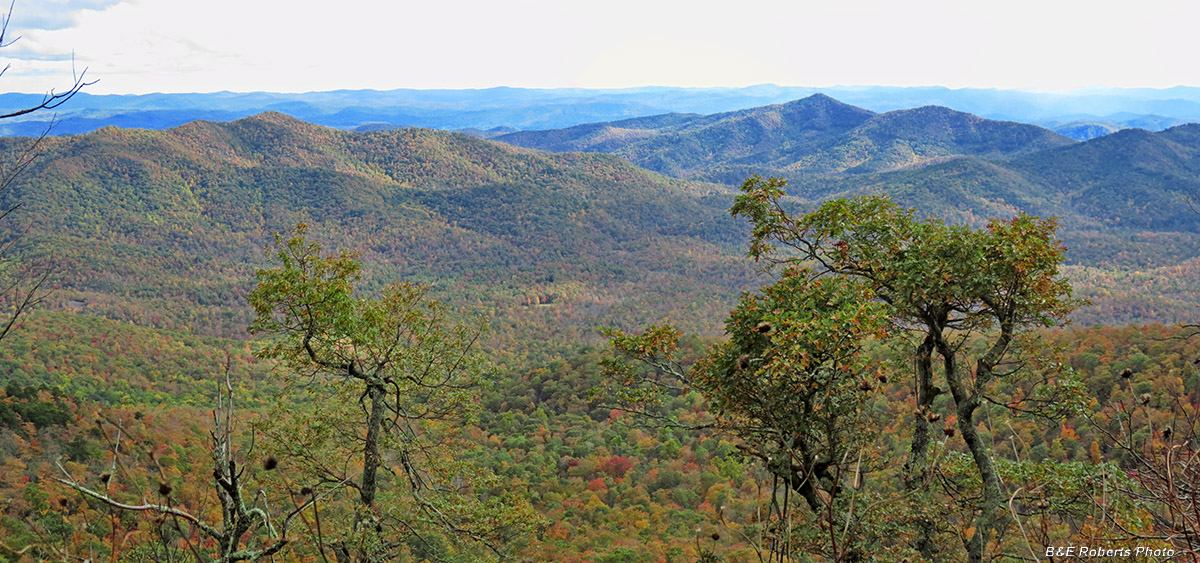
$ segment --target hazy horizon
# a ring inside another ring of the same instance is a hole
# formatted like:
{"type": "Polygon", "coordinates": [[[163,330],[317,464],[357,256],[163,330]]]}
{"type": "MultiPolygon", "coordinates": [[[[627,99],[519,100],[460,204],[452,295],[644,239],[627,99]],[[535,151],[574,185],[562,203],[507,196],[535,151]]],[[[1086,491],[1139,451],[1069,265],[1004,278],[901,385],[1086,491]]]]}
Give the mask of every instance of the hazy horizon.
{"type": "MultiPolygon", "coordinates": [[[[937,84],[917,85],[873,84],[840,84],[824,85],[761,83],[741,85],[681,86],[662,84],[649,84],[619,87],[582,87],[576,86],[532,87],[503,84],[487,86],[452,88],[433,87],[357,88],[334,88],[315,90],[242,90],[220,89],[186,91],[100,92],[98,83],[88,87],[81,92],[98,96],[130,96],[188,94],[210,95],[219,94],[315,94],[344,91],[358,92],[421,91],[425,92],[448,91],[528,90],[533,91],[609,91],[614,92],[647,90],[652,89],[735,90],[772,87],[786,89],[839,90],[882,88],[925,90],[941,89],[951,91],[989,91],[1071,96],[1089,94],[1093,91],[1156,91],[1161,92],[1178,89],[1200,89],[1200,85],[1179,84],[1161,87],[1096,85],[1065,90],[966,86],[954,87],[937,84]]],[[[48,90],[22,91],[8,89],[2,93],[37,95],[44,95],[48,90]]],[[[64,90],[67,83],[63,82],[55,90],[64,90]]],[[[90,71],[86,76],[90,81],[93,77],[90,71]]]]}

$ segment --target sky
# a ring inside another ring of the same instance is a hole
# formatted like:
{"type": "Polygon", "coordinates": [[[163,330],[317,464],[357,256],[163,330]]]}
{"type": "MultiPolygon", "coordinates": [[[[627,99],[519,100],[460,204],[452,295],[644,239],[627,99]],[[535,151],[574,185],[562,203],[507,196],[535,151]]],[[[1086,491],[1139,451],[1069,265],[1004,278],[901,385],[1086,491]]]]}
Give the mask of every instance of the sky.
{"type": "Polygon", "coordinates": [[[98,81],[87,93],[255,91],[299,92],[345,89],[536,87],[743,86],[770,83],[788,86],[866,85],[971,87],[1064,91],[1085,87],[1143,87],[1200,86],[1200,67],[1192,59],[1200,50],[1200,1],[1128,2],[1041,0],[990,2],[956,0],[696,1],[612,0],[584,2],[573,0],[426,0],[313,2],[302,0],[15,0],[6,34],[0,57],[10,65],[0,91],[39,92],[67,87],[78,71],[98,81]]]}

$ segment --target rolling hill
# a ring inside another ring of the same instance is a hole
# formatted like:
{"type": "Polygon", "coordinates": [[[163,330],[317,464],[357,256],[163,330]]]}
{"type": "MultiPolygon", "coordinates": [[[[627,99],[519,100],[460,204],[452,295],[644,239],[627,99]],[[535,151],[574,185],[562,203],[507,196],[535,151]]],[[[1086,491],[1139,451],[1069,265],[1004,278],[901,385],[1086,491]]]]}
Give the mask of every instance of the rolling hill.
{"type": "MultiPolygon", "coordinates": [[[[332,396],[279,393],[280,372],[253,358],[254,343],[212,337],[241,337],[249,315],[244,299],[271,233],[305,221],[327,246],[362,253],[370,292],[396,277],[431,284],[437,296],[489,320],[492,329],[483,360],[495,384],[471,394],[482,408],[476,419],[444,423],[465,436],[450,456],[479,464],[497,477],[487,495],[519,494],[548,524],[512,546],[528,560],[631,561],[685,557],[688,544],[735,554],[728,523],[756,523],[772,503],[767,472],[745,463],[736,437],[686,432],[679,425],[646,427],[586,391],[612,376],[602,373],[595,324],[636,328],[665,319],[700,336],[681,341],[681,360],[697,358],[738,294],[765,281],[743,257],[746,227],[728,217],[730,187],[662,176],[605,153],[551,153],[423,128],[346,133],[269,112],[229,123],[196,122],[164,131],[107,128],[77,137],[46,139],[43,156],[4,193],[0,206],[21,203],[18,244],[22,263],[52,263],[58,311],[36,311],[2,343],[0,421],[7,461],[4,553],[20,554],[42,528],[89,554],[108,537],[154,542],[153,534],[48,487],[56,469],[107,485],[112,475],[106,419],[129,444],[118,483],[131,498],[156,488],[174,507],[218,506],[205,494],[213,381],[224,365],[249,423],[287,410],[298,414],[295,431],[322,424],[309,410],[332,396]]],[[[1086,143],[1036,145],[1048,137],[935,107],[873,115],[819,99],[709,122],[707,133],[729,135],[721,157],[751,159],[738,165],[757,173],[754,157],[786,159],[796,147],[824,146],[808,155],[829,168],[797,175],[788,204],[802,208],[834,196],[885,193],[926,216],[973,224],[1022,212],[1060,215],[1076,295],[1093,301],[1073,318],[1082,324],[1193,320],[1200,298],[1199,217],[1182,204],[1183,196],[1200,193],[1200,125],[1159,132],[1125,131],[1086,143]],[[781,143],[778,130],[803,141],[781,143]]],[[[1196,340],[1161,326],[1042,331],[1033,335],[1064,354],[1029,374],[1048,379],[1066,366],[1081,376],[1079,391],[1105,401],[1127,392],[1164,422],[1171,402],[1200,388],[1190,363],[1197,355],[1196,340]]],[[[1056,417],[1047,425],[990,411],[987,427],[1032,469],[1093,464],[1119,456],[1119,447],[1101,451],[1105,430],[1078,417],[1056,417]]],[[[870,428],[882,441],[869,464],[890,463],[911,434],[902,423],[915,410],[905,360],[882,346],[865,351],[877,367],[870,428]]],[[[702,116],[675,114],[592,130],[591,146],[634,146],[702,116]]],[[[255,482],[256,465],[281,476],[283,499],[307,479],[264,433],[258,455],[251,446],[241,461],[265,500],[271,477],[255,482]]],[[[711,421],[702,396],[685,390],[663,405],[690,427],[711,421]]],[[[991,398],[998,406],[1022,400],[1020,378],[991,398]]],[[[0,138],[0,158],[10,158],[31,141],[0,138]]],[[[962,448],[945,434],[943,455],[953,458],[962,448]]]]}
{"type": "Polygon", "coordinates": [[[1126,130],[1086,142],[1032,153],[1006,161],[990,161],[973,157],[959,157],[917,168],[842,177],[808,175],[795,178],[791,192],[798,206],[807,207],[829,198],[883,193],[924,215],[981,226],[990,218],[1011,216],[1019,212],[1058,217],[1069,263],[1098,267],[1127,268],[1158,268],[1172,266],[1200,255],[1200,218],[1186,202],[1200,193],[1200,125],[1190,124],[1155,133],[1139,130],[1126,130]]]}
{"type": "Polygon", "coordinates": [[[819,94],[785,104],[707,116],[674,114],[544,131],[522,131],[498,136],[501,141],[556,151],[610,152],[658,172],[734,185],[752,174],[784,176],[792,182],[796,202],[810,207],[827,198],[868,194],[886,194],[926,216],[981,225],[989,218],[1010,216],[1019,212],[1059,216],[1072,263],[1104,266],[1161,267],[1194,257],[1200,238],[1200,221],[1183,202],[1186,195],[1200,193],[1200,168],[1197,164],[1200,125],[1182,125],[1157,133],[1131,128],[1081,143],[1037,127],[985,119],[940,107],[926,107],[875,114],[819,94]],[[1159,233],[1157,246],[1148,247],[1135,243],[1145,233],[1159,233]]]}
{"type": "Polygon", "coordinates": [[[797,207],[808,208],[828,198],[883,193],[926,216],[981,226],[990,218],[1011,216],[1020,212],[1059,217],[1061,238],[1067,248],[1067,273],[1078,294],[1092,302],[1075,315],[1084,323],[1145,322],[1186,322],[1194,318],[1197,305],[1195,280],[1200,279],[1200,216],[1186,202],[1200,196],[1200,125],[1190,124],[1155,133],[1137,129],[1125,130],[1086,142],[1032,153],[1006,161],[989,161],[972,157],[960,157],[918,168],[836,178],[828,176],[802,176],[792,182],[792,200],[797,207]]]}
{"type": "MultiPolygon", "coordinates": [[[[457,303],[499,311],[505,320],[523,318],[537,325],[590,332],[596,324],[620,317],[656,319],[673,311],[704,310],[696,319],[717,318],[740,290],[754,285],[753,267],[739,259],[740,226],[725,214],[730,194],[719,186],[683,182],[652,173],[605,154],[552,155],[452,133],[415,129],[355,134],[305,123],[276,112],[224,124],[200,121],[166,131],[103,129],[86,135],[48,139],[44,156],[4,194],[6,203],[21,202],[31,228],[22,241],[27,260],[54,262],[60,299],[85,303],[84,310],[149,326],[194,327],[213,335],[241,335],[249,315],[244,299],[271,233],[305,221],[328,244],[362,252],[375,286],[398,277],[433,285],[438,295],[457,303]]],[[[9,138],[0,148],[14,150],[28,141],[9,138]]]]}
{"type": "MultiPolygon", "coordinates": [[[[431,285],[437,296],[491,316],[498,339],[592,335],[597,324],[643,325],[667,319],[710,335],[739,292],[757,286],[762,279],[742,257],[746,227],[726,214],[733,197],[730,187],[662,176],[607,154],[575,152],[557,154],[423,128],[351,133],[306,123],[275,112],[227,123],[197,122],[164,131],[107,128],[85,135],[47,139],[45,155],[4,194],[4,204],[22,202],[29,229],[20,246],[27,262],[54,264],[59,306],[152,327],[194,330],[216,336],[241,336],[250,316],[244,300],[271,233],[305,221],[327,245],[361,252],[373,287],[401,278],[431,285]]],[[[934,108],[876,115],[820,97],[730,119],[710,119],[707,131],[724,130],[745,142],[751,135],[791,128],[792,136],[843,148],[848,138],[865,144],[857,170],[795,176],[790,202],[802,210],[830,197],[884,193],[926,216],[973,224],[1022,212],[1060,216],[1068,262],[1079,267],[1081,290],[1141,270],[1192,272],[1200,243],[1200,218],[1181,203],[1184,193],[1200,193],[1200,126],[1185,126],[1158,133],[1131,131],[1030,153],[1026,130],[934,108]],[[930,157],[928,165],[880,171],[897,152],[878,140],[897,132],[919,139],[924,147],[951,147],[980,156],[930,157]],[[1008,160],[988,160],[1000,154],[1018,155],[1008,160]]],[[[1144,306],[1110,307],[1118,316],[1092,312],[1090,318],[1116,322],[1183,317],[1195,304],[1191,292],[1172,297],[1146,293],[1144,306]]],[[[697,116],[675,115],[625,123],[625,131],[671,128],[696,120],[697,116]]],[[[790,150],[775,141],[748,145],[748,153],[781,155],[790,150]]],[[[0,150],[9,155],[29,141],[12,138],[0,140],[0,150]]],[[[1038,132],[1034,141],[1056,144],[1061,140],[1038,132]]],[[[747,163],[746,174],[766,171],[747,163]]]]}
{"type": "Polygon", "coordinates": [[[923,165],[954,156],[972,156],[988,159],[1003,159],[1070,144],[1072,140],[1036,126],[989,120],[945,108],[931,106],[878,114],[840,102],[820,93],[788,103],[704,116],[675,114],[577,126],[561,130],[523,131],[497,136],[496,140],[527,147],[560,152],[569,151],[610,152],[641,166],[671,176],[734,184],[752,173],[793,176],[808,174],[848,175],[884,171],[923,165]]]}

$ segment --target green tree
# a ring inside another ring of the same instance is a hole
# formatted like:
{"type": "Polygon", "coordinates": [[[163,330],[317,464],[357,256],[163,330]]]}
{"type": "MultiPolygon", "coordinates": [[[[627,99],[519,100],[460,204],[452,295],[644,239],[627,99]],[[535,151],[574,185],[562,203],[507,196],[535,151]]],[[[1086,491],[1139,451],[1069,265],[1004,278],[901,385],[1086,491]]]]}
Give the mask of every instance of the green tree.
{"type": "MultiPolygon", "coordinates": [[[[946,523],[934,520],[930,490],[935,479],[961,481],[949,491],[966,513],[960,536],[970,561],[980,561],[1008,524],[1002,478],[987,441],[979,434],[977,414],[985,403],[1053,417],[1079,405],[1084,390],[1069,372],[1055,369],[1021,370],[1023,364],[1042,362],[1041,350],[1020,338],[1027,329],[1055,325],[1074,305],[1067,282],[1057,273],[1064,251],[1054,238],[1055,221],[1022,215],[1007,221],[992,221],[984,230],[921,219],[882,196],[827,201],[813,212],[795,217],[782,207],[784,180],[753,177],[744,183],[730,213],[752,221],[749,257],[783,269],[781,279],[757,296],[745,296],[726,324],[727,341],[687,371],[673,359],[677,333],[661,326],[636,336],[614,333],[612,342],[623,358],[608,362],[618,396],[628,402],[652,404],[659,392],[682,386],[702,391],[722,428],[738,434],[746,451],[803,497],[824,531],[858,529],[857,536],[879,547],[904,541],[930,561],[944,558],[946,523]],[[905,518],[883,518],[873,523],[839,492],[861,484],[862,456],[872,438],[865,434],[864,403],[883,375],[860,358],[861,347],[886,333],[914,370],[916,395],[911,445],[900,472],[899,497],[884,501],[894,513],[900,497],[911,507],[903,530],[889,528],[905,518]],[[963,442],[975,476],[964,476],[961,462],[938,467],[931,453],[939,437],[963,442]],[[1021,391],[1014,400],[994,398],[998,379],[1021,391]],[[655,368],[648,372],[635,370],[626,360],[637,359],[655,368]],[[935,434],[933,421],[957,420],[935,434]],[[936,401],[948,391],[953,401],[936,401]]],[[[832,533],[819,549],[837,560],[851,560],[861,553],[832,533]]]]}
{"type": "Polygon", "coordinates": [[[745,294],[726,322],[727,341],[713,348],[707,356],[687,370],[676,358],[675,349],[679,333],[669,327],[654,327],[639,335],[607,331],[621,357],[604,362],[617,392],[628,402],[648,403],[657,400],[657,392],[676,382],[703,393],[719,428],[740,437],[739,450],[762,463],[784,488],[784,499],[772,506],[773,516],[783,523],[791,521],[787,491],[796,491],[810,510],[818,533],[800,539],[801,544],[793,546],[791,537],[781,534],[766,546],[769,560],[783,560],[797,549],[827,552],[836,560],[853,560],[882,539],[863,526],[864,513],[846,514],[855,511],[847,499],[858,492],[875,433],[867,405],[883,375],[867,365],[862,353],[865,343],[885,336],[885,308],[873,299],[868,286],[855,279],[815,276],[812,270],[788,266],[779,281],[756,294],[745,294]],[[647,372],[628,360],[636,360],[657,368],[647,372]]]}
{"type": "Polygon", "coordinates": [[[249,296],[257,317],[250,332],[273,337],[259,355],[276,360],[292,374],[291,382],[310,406],[284,409],[270,429],[284,459],[302,465],[316,481],[346,483],[357,491],[357,501],[343,534],[332,546],[339,559],[390,560],[412,542],[440,552],[438,536],[475,540],[496,549],[530,523],[527,504],[500,495],[481,501],[474,493],[495,484],[494,477],[469,465],[469,447],[454,435],[475,413],[479,387],[486,383],[482,360],[473,348],[482,331],[478,325],[454,320],[444,306],[427,297],[425,288],[405,283],[389,284],[377,298],[356,295],[361,266],[356,255],[345,251],[324,257],[319,244],[308,239],[305,224],[286,235],[276,235],[273,254],[278,266],[257,272],[259,283],[249,296]]]}
{"type": "MultiPolygon", "coordinates": [[[[930,471],[928,457],[935,398],[944,391],[936,384],[933,355],[941,357],[941,376],[953,399],[958,431],[972,458],[982,484],[982,498],[977,508],[973,533],[965,541],[969,561],[982,561],[988,543],[1000,529],[1005,498],[990,449],[978,433],[976,416],[998,377],[1012,375],[1025,360],[1016,337],[1027,328],[1053,326],[1075,306],[1068,283],[1058,272],[1065,251],[1055,237],[1056,221],[1024,215],[1008,220],[992,220],[984,230],[946,224],[939,220],[917,220],[912,210],[903,209],[884,197],[870,196],[826,202],[813,212],[795,219],[780,206],[785,184],[782,180],[753,177],[744,183],[731,213],[749,218],[753,226],[749,256],[774,263],[812,262],[818,264],[821,272],[865,281],[880,301],[888,304],[895,328],[920,327],[921,341],[913,352],[918,392],[911,452],[906,464],[906,488],[913,491],[928,482],[930,471]],[[963,345],[974,335],[982,335],[988,340],[981,353],[974,355],[974,369],[965,366],[972,358],[963,345]]],[[[918,546],[929,557],[934,549],[928,533],[918,546]]],[[[1030,397],[1031,405],[1074,404],[1030,397]]],[[[1060,385],[1059,392],[1077,391],[1078,385],[1060,385]]]]}

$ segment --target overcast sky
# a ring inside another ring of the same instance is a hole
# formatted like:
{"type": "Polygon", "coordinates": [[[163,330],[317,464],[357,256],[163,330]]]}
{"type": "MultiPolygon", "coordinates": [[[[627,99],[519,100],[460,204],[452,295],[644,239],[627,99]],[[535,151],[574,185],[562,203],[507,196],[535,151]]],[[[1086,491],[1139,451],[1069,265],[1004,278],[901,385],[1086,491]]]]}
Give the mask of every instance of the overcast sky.
{"type": "Polygon", "coordinates": [[[530,87],[741,86],[766,83],[795,86],[866,85],[982,87],[1064,90],[1092,86],[1147,87],[1200,86],[1199,1],[1117,3],[1099,1],[1015,0],[984,2],[961,0],[694,1],[612,0],[581,2],[570,0],[430,0],[414,1],[334,0],[16,0],[6,40],[21,35],[20,40],[0,51],[11,64],[1,91],[41,92],[68,84],[73,66],[102,81],[86,91],[93,93],[206,92],[223,90],[296,92],[339,89],[530,87]]]}

